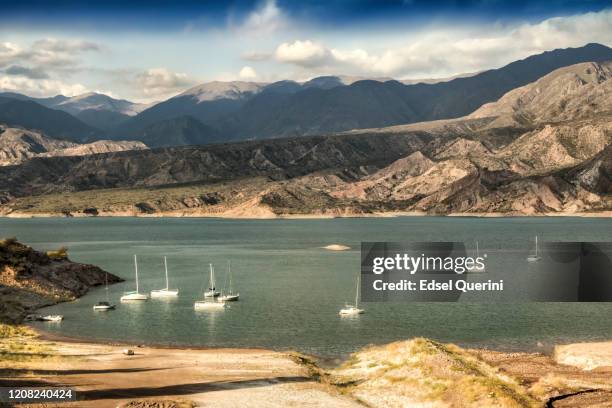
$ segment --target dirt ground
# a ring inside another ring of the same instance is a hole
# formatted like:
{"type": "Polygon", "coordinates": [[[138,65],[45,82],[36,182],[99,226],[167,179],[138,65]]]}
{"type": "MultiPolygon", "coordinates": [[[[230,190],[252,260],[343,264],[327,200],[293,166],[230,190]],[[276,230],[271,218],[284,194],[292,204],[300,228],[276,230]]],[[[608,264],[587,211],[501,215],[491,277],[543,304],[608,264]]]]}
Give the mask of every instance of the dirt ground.
{"type": "Polygon", "coordinates": [[[124,346],[60,342],[47,344],[54,353],[62,356],[39,359],[13,365],[20,368],[5,368],[0,379],[0,386],[35,386],[60,385],[76,389],[79,401],[71,403],[45,405],[86,408],[135,407],[178,408],[195,406],[200,407],[291,407],[295,406],[348,408],[362,406],[311,378],[307,370],[298,364],[287,354],[262,350],[217,349],[209,350],[169,349],[142,347],[131,348],[136,353],[132,356],[123,355],[124,346]]]}
{"type": "MultiPolygon", "coordinates": [[[[22,405],[29,407],[127,408],[262,407],[329,407],[348,408],[365,406],[350,391],[333,385],[327,380],[319,381],[317,375],[327,376],[330,371],[325,372],[294,354],[255,349],[189,349],[130,346],[91,343],[51,336],[38,337],[27,331],[0,339],[0,386],[32,387],[61,386],[75,388],[79,401],[60,404],[22,405]],[[124,349],[132,349],[135,355],[124,355],[124,349]]],[[[612,408],[612,342],[580,343],[557,347],[554,354],[550,356],[534,353],[506,353],[487,350],[465,350],[500,374],[511,376],[532,397],[540,401],[543,407],[571,407],[612,408]]],[[[456,406],[443,401],[430,401],[427,406],[456,406]]]]}

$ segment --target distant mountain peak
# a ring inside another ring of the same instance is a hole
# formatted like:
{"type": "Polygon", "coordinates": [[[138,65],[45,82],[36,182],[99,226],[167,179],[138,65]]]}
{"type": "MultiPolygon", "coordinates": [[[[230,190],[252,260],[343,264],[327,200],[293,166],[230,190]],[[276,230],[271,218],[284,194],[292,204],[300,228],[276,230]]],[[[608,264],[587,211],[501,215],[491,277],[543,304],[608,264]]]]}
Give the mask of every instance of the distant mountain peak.
{"type": "Polygon", "coordinates": [[[130,116],[134,116],[146,108],[148,105],[135,103],[122,99],[116,99],[104,94],[93,92],[86,93],[70,97],[50,107],[56,109],[64,110],[74,115],[86,110],[104,110],[119,113],[130,116]]]}
{"type": "Polygon", "coordinates": [[[198,100],[198,102],[211,101],[222,99],[244,99],[259,92],[267,84],[254,82],[238,81],[231,81],[227,82],[221,81],[212,81],[193,87],[178,95],[174,98],[189,96],[198,100]]]}

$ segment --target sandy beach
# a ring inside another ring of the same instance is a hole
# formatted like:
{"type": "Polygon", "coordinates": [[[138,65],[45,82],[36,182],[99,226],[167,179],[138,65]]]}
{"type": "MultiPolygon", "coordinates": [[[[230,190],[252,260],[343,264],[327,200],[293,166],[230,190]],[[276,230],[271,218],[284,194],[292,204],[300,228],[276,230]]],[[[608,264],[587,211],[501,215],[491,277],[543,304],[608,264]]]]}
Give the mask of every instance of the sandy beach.
{"type": "Polygon", "coordinates": [[[20,340],[23,346],[28,345],[25,355],[13,361],[6,359],[1,360],[0,383],[4,386],[62,386],[76,389],[79,401],[60,405],[87,408],[99,408],[123,406],[136,407],[277,407],[298,406],[321,407],[356,407],[361,406],[348,397],[341,395],[332,388],[317,382],[305,366],[298,364],[291,354],[257,349],[186,349],[143,347],[69,341],[54,341],[44,336],[39,339],[20,340]],[[133,350],[135,355],[127,356],[122,352],[127,348],[133,350]]]}

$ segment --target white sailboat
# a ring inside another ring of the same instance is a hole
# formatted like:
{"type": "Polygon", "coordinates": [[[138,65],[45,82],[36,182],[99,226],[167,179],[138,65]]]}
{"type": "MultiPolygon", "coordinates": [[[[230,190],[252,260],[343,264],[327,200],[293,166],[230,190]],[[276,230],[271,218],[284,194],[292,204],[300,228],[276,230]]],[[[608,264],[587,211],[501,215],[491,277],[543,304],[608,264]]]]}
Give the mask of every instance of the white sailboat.
{"type": "Polygon", "coordinates": [[[137,260],[137,256],[134,254],[135,277],[136,285],[136,291],[129,292],[125,292],[123,296],[119,299],[122,301],[130,301],[134,300],[135,301],[148,300],[148,295],[139,293],[139,289],[138,270],[137,260]]]}
{"type": "Polygon", "coordinates": [[[233,293],[232,282],[231,263],[229,260],[228,263],[229,285],[229,290],[227,294],[222,294],[219,299],[219,300],[224,301],[238,301],[239,299],[239,293],[233,293]]]}
{"type": "Polygon", "coordinates": [[[533,254],[528,255],[527,260],[530,264],[531,263],[537,262],[541,260],[541,257],[539,256],[538,247],[538,237],[536,234],[535,239],[535,253],[533,254]]]}
{"type": "Polygon", "coordinates": [[[215,283],[215,279],[214,268],[212,264],[210,264],[209,290],[204,293],[205,298],[206,297],[218,297],[220,294],[220,292],[216,291],[215,283]]]}
{"type": "Polygon", "coordinates": [[[355,304],[353,305],[345,304],[344,308],[340,309],[339,315],[343,316],[356,315],[364,313],[364,309],[359,309],[358,301],[359,297],[360,277],[360,273],[358,276],[356,290],[355,304]]]}
{"type": "MultiPolygon", "coordinates": [[[[466,268],[466,270],[473,273],[478,272],[482,272],[486,271],[484,265],[481,266],[475,263],[471,266],[466,268]]],[[[476,253],[475,258],[479,258],[480,257],[479,252],[479,245],[478,241],[475,242],[476,246],[476,253]]]]}
{"type": "Polygon", "coordinates": [[[109,274],[105,273],[105,283],[106,301],[100,301],[93,306],[93,310],[107,311],[115,308],[115,305],[111,304],[109,300],[108,287],[108,275],[109,274]]]}
{"type": "Polygon", "coordinates": [[[179,290],[177,289],[169,289],[169,280],[168,276],[167,259],[165,255],[164,258],[164,264],[166,284],[165,289],[153,290],[150,293],[151,297],[173,297],[178,296],[179,290]]]}
{"type": "Polygon", "coordinates": [[[224,309],[226,305],[225,301],[217,300],[216,297],[219,296],[219,293],[215,291],[214,282],[214,269],[211,263],[210,266],[209,290],[204,293],[204,300],[198,300],[194,302],[194,308],[197,310],[220,310],[224,309]],[[218,295],[214,295],[215,292],[218,295]]]}

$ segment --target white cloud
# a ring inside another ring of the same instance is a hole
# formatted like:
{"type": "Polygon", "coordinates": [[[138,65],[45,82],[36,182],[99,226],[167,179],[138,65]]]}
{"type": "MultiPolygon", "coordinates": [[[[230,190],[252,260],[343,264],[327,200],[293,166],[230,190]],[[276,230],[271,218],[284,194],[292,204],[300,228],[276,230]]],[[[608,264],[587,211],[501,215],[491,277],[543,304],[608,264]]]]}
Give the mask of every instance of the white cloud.
{"type": "Polygon", "coordinates": [[[0,66],[11,64],[33,64],[39,69],[75,69],[80,62],[77,57],[84,52],[98,52],[103,48],[96,43],[79,40],[60,40],[52,38],[45,38],[34,42],[29,46],[24,47],[18,44],[7,42],[0,43],[0,66]]]}
{"type": "Polygon", "coordinates": [[[256,72],[252,67],[248,66],[244,66],[240,71],[239,74],[239,78],[245,80],[252,80],[256,78],[257,77],[257,73],[256,72]]]}
{"type": "Polygon", "coordinates": [[[32,45],[32,50],[39,50],[49,52],[70,52],[101,51],[101,46],[97,43],[81,40],[61,40],[53,38],[47,38],[36,41],[32,45]]]}
{"type": "Polygon", "coordinates": [[[275,0],[265,0],[257,6],[258,7],[248,14],[242,24],[238,27],[241,31],[245,31],[251,35],[260,35],[272,33],[284,28],[288,25],[287,17],[278,6],[275,0]]]}
{"type": "Polygon", "coordinates": [[[17,44],[9,42],[0,42],[0,67],[7,65],[10,63],[17,62],[19,56],[22,52],[22,49],[17,44]]]}
{"type": "Polygon", "coordinates": [[[197,84],[197,81],[184,73],[174,72],[166,68],[152,68],[136,75],[136,83],[141,94],[148,98],[167,98],[185,90],[186,88],[197,84]]]}
{"type": "Polygon", "coordinates": [[[0,90],[4,91],[24,93],[24,94],[35,97],[43,97],[61,94],[68,96],[72,96],[84,93],[88,90],[86,87],[80,84],[69,84],[59,80],[45,79],[40,80],[19,76],[0,76],[0,90]]]}
{"type": "MultiPolygon", "coordinates": [[[[380,75],[398,77],[427,77],[451,75],[498,67],[533,54],[557,48],[581,46],[589,42],[598,42],[611,45],[612,39],[612,10],[604,10],[575,16],[551,18],[535,24],[523,24],[516,26],[504,26],[496,25],[487,27],[458,29],[440,28],[412,33],[406,43],[373,52],[363,48],[346,49],[329,47],[311,40],[299,40],[292,42],[284,42],[277,47],[275,57],[277,61],[294,65],[302,69],[301,76],[306,71],[312,75],[345,73],[359,75],[380,75]]],[[[394,34],[394,40],[397,41],[398,35],[394,34]]]]}
{"type": "Polygon", "coordinates": [[[291,43],[283,43],[278,46],[275,52],[275,59],[280,62],[290,63],[305,67],[314,67],[327,64],[331,52],[322,45],[309,40],[302,41],[298,40],[291,43]]]}

